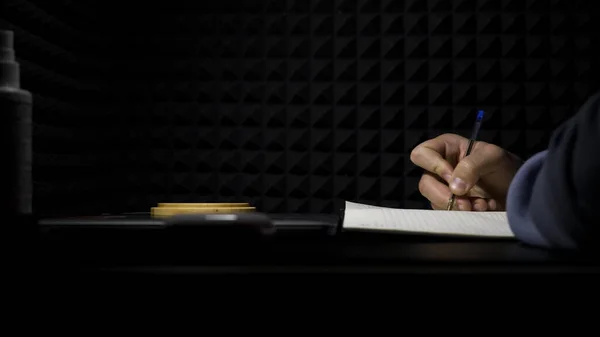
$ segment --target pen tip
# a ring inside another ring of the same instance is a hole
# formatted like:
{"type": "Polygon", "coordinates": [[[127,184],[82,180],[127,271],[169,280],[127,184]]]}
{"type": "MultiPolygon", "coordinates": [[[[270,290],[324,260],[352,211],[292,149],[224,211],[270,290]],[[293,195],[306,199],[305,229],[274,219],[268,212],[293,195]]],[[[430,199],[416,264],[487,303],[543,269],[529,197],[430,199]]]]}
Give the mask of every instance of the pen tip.
{"type": "Polygon", "coordinates": [[[483,110],[479,110],[478,112],[477,119],[478,121],[482,120],[484,113],[484,111],[483,110]]]}

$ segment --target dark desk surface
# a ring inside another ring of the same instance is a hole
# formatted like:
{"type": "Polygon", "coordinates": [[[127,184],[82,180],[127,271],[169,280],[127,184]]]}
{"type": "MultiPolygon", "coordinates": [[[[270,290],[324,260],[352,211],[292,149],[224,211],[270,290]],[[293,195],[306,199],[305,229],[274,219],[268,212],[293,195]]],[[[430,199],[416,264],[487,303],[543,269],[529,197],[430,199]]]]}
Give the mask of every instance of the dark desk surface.
{"type": "Polygon", "coordinates": [[[191,235],[176,235],[150,230],[142,234],[122,232],[118,235],[97,233],[80,233],[65,235],[41,235],[39,243],[39,260],[43,269],[100,272],[199,274],[212,273],[268,273],[311,272],[327,273],[346,272],[369,273],[462,273],[466,272],[503,273],[597,273],[600,269],[600,262],[595,257],[564,252],[555,252],[529,247],[512,240],[492,240],[441,238],[350,232],[344,232],[335,237],[319,236],[297,237],[293,236],[274,239],[262,239],[233,238],[222,240],[191,235]]]}

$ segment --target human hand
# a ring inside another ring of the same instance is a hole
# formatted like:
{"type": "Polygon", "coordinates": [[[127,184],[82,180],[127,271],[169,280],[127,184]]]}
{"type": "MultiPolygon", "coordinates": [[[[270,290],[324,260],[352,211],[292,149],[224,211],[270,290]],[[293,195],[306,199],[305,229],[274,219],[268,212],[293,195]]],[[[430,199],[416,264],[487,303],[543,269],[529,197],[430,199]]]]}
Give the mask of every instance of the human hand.
{"type": "Polygon", "coordinates": [[[412,150],[410,158],[412,162],[425,170],[419,183],[419,192],[430,201],[433,209],[440,210],[447,210],[447,204],[453,193],[457,196],[454,208],[465,211],[498,211],[505,210],[507,193],[511,182],[517,171],[522,164],[521,160],[513,154],[495,145],[479,141],[475,142],[469,156],[466,155],[469,139],[453,134],[444,134],[420,144],[412,150]]]}

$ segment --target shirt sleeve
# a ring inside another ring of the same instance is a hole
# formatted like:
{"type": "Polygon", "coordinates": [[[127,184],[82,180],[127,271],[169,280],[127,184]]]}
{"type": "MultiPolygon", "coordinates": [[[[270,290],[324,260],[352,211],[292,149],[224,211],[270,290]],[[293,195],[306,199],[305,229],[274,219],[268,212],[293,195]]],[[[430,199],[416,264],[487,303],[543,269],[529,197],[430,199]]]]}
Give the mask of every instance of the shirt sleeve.
{"type": "Polygon", "coordinates": [[[517,239],[531,245],[557,249],[583,249],[600,247],[600,150],[600,92],[589,99],[573,117],[564,123],[553,133],[548,149],[531,157],[518,171],[510,186],[507,198],[507,215],[510,226],[517,239]]]}

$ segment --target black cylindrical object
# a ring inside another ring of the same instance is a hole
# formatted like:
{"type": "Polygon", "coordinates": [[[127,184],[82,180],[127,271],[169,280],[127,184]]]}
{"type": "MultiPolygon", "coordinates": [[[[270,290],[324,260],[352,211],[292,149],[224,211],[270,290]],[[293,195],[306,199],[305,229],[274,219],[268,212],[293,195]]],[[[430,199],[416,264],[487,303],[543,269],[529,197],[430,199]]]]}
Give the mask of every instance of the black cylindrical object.
{"type": "Polygon", "coordinates": [[[16,60],[14,46],[14,36],[12,31],[0,30],[0,161],[7,169],[0,173],[0,214],[5,217],[16,218],[32,215],[32,196],[33,192],[32,173],[32,97],[31,93],[20,88],[20,74],[19,65],[16,60]]]}

